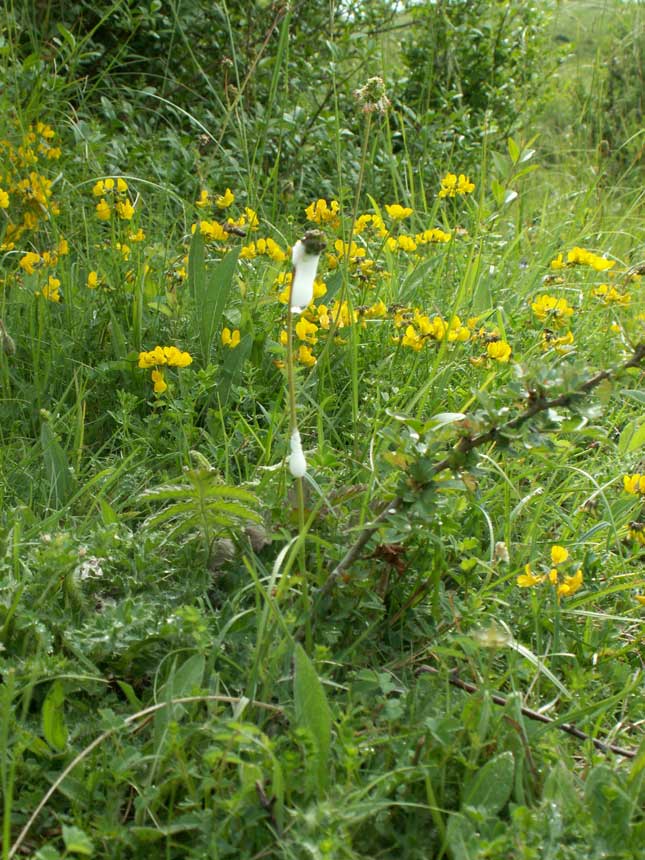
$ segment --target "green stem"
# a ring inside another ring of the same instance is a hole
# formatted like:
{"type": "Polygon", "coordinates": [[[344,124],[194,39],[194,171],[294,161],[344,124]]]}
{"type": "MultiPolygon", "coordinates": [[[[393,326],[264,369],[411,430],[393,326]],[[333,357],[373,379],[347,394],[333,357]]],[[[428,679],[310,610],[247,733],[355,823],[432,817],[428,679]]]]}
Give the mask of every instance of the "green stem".
{"type": "MultiPolygon", "coordinates": [[[[300,537],[300,544],[298,556],[299,562],[299,572],[302,585],[303,612],[305,621],[305,640],[306,650],[311,653],[313,644],[312,635],[310,604],[306,567],[305,534],[305,511],[303,478],[296,477],[296,488],[298,515],[298,529],[300,537]]],[[[295,271],[294,269],[289,294],[287,321],[287,370],[289,413],[289,441],[291,446],[291,437],[293,433],[298,431],[297,418],[295,372],[295,363],[293,345],[293,332],[294,326],[292,306],[293,285],[295,278],[295,271]]]]}

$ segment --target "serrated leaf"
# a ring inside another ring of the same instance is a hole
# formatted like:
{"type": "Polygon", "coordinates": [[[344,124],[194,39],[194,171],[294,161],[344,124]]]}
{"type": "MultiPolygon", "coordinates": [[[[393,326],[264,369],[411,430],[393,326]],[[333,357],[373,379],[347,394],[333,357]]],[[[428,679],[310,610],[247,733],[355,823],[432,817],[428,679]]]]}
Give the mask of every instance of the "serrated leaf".
{"type": "Polygon", "coordinates": [[[308,730],[315,744],[317,752],[317,780],[319,789],[324,790],[328,784],[329,774],[328,770],[331,739],[332,716],[324,689],[311,662],[301,645],[297,644],[295,652],[294,695],[296,724],[301,728],[308,730]]]}
{"type": "Polygon", "coordinates": [[[470,781],[464,792],[462,806],[470,806],[484,809],[491,815],[498,813],[506,804],[510,797],[513,786],[515,764],[512,752],[507,751],[496,756],[479,769],[470,781]]]}
{"type": "Polygon", "coordinates": [[[52,685],[43,701],[42,712],[42,724],[44,737],[50,746],[57,750],[64,750],[67,744],[68,732],[64,717],[64,707],[65,695],[63,686],[61,681],[57,680],[52,685]]]}

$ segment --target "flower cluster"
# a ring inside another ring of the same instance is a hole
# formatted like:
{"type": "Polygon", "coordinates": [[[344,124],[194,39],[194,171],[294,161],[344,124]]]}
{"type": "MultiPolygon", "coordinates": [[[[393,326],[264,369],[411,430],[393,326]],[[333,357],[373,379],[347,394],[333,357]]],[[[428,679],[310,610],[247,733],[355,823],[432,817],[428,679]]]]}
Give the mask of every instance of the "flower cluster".
{"type": "Polygon", "coordinates": [[[193,360],[191,355],[173,346],[166,347],[156,346],[153,350],[140,352],[138,358],[138,368],[152,369],[151,376],[154,394],[162,394],[168,389],[163,370],[158,369],[164,366],[183,368],[191,364],[193,360]]]}
{"type": "Polygon", "coordinates": [[[576,246],[568,252],[566,262],[561,252],[550,264],[552,270],[559,270],[568,267],[582,265],[586,265],[592,268],[596,271],[607,271],[615,266],[615,261],[607,259],[590,251],[576,246]]]}
{"type": "MultiPolygon", "coordinates": [[[[249,232],[253,232],[259,229],[259,219],[257,213],[251,207],[246,207],[236,219],[230,216],[224,221],[213,219],[203,218],[198,222],[193,224],[191,229],[193,234],[197,229],[209,241],[226,242],[232,234],[245,236],[249,232]]],[[[195,204],[198,209],[216,209],[222,214],[224,209],[229,209],[235,201],[235,194],[227,187],[224,193],[213,197],[207,189],[202,189],[195,204]]]]}
{"type": "Polygon", "coordinates": [[[116,178],[108,177],[95,183],[92,189],[93,196],[100,199],[95,208],[97,218],[101,221],[109,221],[114,210],[117,214],[120,220],[131,221],[135,213],[135,209],[128,196],[129,187],[126,181],[120,177],[116,178]]]}
{"type": "Polygon", "coordinates": [[[569,553],[567,549],[557,544],[551,546],[549,571],[542,574],[534,574],[530,563],[525,565],[525,572],[517,577],[517,585],[521,588],[530,588],[541,584],[547,580],[556,590],[557,598],[573,596],[583,586],[583,578],[582,569],[578,567],[573,574],[566,574],[566,570],[575,567],[569,559],[569,553]]]}
{"type": "Polygon", "coordinates": [[[334,227],[338,227],[340,223],[339,213],[340,211],[340,206],[337,200],[331,200],[329,204],[323,199],[318,199],[310,204],[306,209],[305,213],[307,220],[320,225],[326,224],[330,224],[334,227]]]}
{"type": "Polygon", "coordinates": [[[629,306],[631,302],[631,294],[626,292],[622,293],[618,291],[615,287],[602,282],[592,290],[592,295],[600,301],[604,305],[617,305],[623,307],[629,306]]]}
{"type": "Polygon", "coordinates": [[[240,259],[253,259],[259,256],[265,256],[277,263],[282,263],[286,261],[288,257],[288,253],[279,246],[277,242],[269,237],[266,238],[259,238],[255,241],[243,246],[240,251],[240,259]]]}
{"type": "Polygon", "coordinates": [[[231,349],[235,349],[239,345],[241,337],[240,332],[237,328],[232,331],[227,326],[222,330],[221,337],[221,342],[223,347],[231,349]]]}
{"type": "Polygon", "coordinates": [[[37,232],[40,224],[49,222],[51,217],[59,214],[60,208],[53,198],[52,183],[40,167],[60,158],[61,148],[53,144],[57,134],[51,127],[42,122],[37,122],[24,132],[17,143],[8,139],[0,139],[0,207],[6,219],[5,235],[0,243],[0,250],[14,250],[18,241],[26,236],[37,232]]]}
{"type": "Polygon", "coordinates": [[[457,175],[452,173],[447,173],[441,180],[441,186],[437,196],[440,198],[462,196],[474,192],[475,184],[471,182],[468,176],[461,174],[457,175]]]}

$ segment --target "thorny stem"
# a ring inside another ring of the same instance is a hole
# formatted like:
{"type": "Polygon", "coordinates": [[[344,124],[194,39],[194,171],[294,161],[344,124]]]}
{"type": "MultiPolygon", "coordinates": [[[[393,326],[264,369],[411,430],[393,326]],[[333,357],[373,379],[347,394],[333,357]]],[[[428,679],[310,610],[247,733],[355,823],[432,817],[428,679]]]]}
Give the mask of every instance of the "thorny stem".
{"type": "MultiPolygon", "coordinates": [[[[639,366],[645,356],[645,343],[639,343],[634,349],[632,356],[624,363],[616,367],[601,371],[592,376],[576,390],[548,399],[542,396],[535,397],[523,411],[502,425],[494,426],[483,432],[474,436],[465,436],[459,439],[451,453],[432,467],[430,479],[417,487],[424,490],[437,474],[454,467],[455,457],[464,455],[487,443],[494,441],[496,437],[517,429],[540,412],[559,407],[568,406],[574,399],[590,392],[604,381],[615,377],[625,370],[639,366]]],[[[357,559],[372,536],[390,516],[398,511],[404,505],[404,498],[399,495],[384,504],[375,518],[362,531],[341,560],[331,572],[319,590],[318,598],[328,592],[334,584],[357,559]]]]}

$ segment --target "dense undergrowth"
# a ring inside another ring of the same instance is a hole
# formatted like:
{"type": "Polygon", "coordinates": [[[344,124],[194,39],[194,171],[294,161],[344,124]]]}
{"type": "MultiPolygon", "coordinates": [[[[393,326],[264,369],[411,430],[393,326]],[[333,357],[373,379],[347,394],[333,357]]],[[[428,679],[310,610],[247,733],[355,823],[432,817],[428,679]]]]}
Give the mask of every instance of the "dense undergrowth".
{"type": "Polygon", "coordinates": [[[643,856],[643,803],[644,422],[645,248],[642,227],[642,13],[637,4],[346,3],[324,13],[295,4],[63,3],[33,1],[0,12],[0,383],[0,736],[3,857],[306,858],[633,858],[643,856]],[[307,232],[323,245],[309,306],[291,314],[292,248],[307,232]],[[294,479],[293,432],[299,429],[307,473],[294,479]]]}

